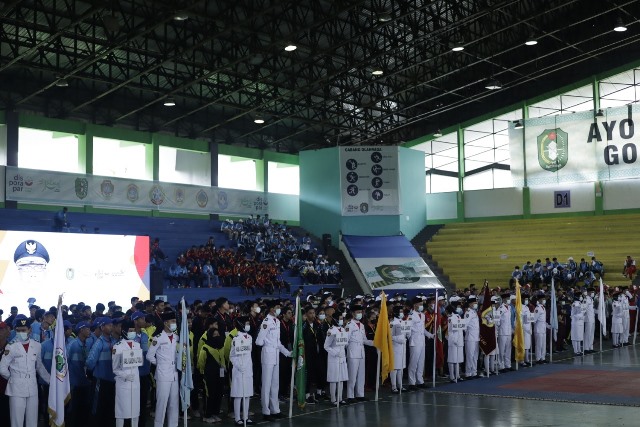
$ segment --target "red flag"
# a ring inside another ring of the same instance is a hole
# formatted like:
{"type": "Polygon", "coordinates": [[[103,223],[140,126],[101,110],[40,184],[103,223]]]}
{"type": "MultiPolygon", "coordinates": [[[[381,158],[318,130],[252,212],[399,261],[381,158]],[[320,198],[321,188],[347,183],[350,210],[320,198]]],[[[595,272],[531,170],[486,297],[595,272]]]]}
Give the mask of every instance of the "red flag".
{"type": "Polygon", "coordinates": [[[493,322],[493,311],[491,303],[491,297],[487,281],[485,282],[484,289],[484,299],[481,313],[479,314],[480,320],[480,348],[485,355],[488,355],[496,349],[496,335],[495,326],[493,322]]]}

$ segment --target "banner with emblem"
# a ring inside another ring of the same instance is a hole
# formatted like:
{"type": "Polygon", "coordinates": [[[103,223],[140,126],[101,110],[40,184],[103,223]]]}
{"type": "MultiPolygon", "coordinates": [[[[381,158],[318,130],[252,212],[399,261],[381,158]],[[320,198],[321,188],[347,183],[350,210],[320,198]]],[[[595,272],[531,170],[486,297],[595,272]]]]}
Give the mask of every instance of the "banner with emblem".
{"type": "Polygon", "coordinates": [[[342,211],[342,216],[400,215],[399,197],[399,156],[398,147],[385,147],[379,146],[371,147],[341,147],[339,152],[342,211]]]}
{"type": "Polygon", "coordinates": [[[366,280],[372,289],[382,288],[389,289],[438,289],[442,287],[438,279],[423,259],[417,257],[415,258],[357,258],[355,259],[366,280]]]}
{"type": "Polygon", "coordinates": [[[640,134],[635,134],[635,118],[640,110],[640,106],[634,105],[604,109],[602,117],[596,117],[593,110],[571,114],[567,114],[529,119],[524,120],[524,127],[516,130],[512,123],[509,130],[511,162],[511,173],[514,187],[548,185],[561,183],[586,182],[640,177],[640,161],[639,157],[640,134]]]}
{"type": "Polygon", "coordinates": [[[75,206],[90,206],[125,209],[151,209],[185,213],[222,214],[268,214],[268,198],[264,192],[229,189],[130,179],[27,169],[12,167],[6,167],[6,199],[22,202],[75,206]]]}

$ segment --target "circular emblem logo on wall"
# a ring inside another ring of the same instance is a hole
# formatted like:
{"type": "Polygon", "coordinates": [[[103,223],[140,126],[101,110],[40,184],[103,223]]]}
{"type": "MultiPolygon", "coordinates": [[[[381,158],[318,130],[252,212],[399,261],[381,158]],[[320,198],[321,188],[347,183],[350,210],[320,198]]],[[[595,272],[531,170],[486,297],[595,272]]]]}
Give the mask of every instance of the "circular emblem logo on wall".
{"type": "Polygon", "coordinates": [[[369,208],[368,203],[364,203],[364,202],[360,204],[360,209],[361,213],[362,213],[366,214],[369,210],[369,208]]]}
{"type": "Polygon", "coordinates": [[[157,185],[153,185],[149,192],[149,198],[151,202],[155,205],[161,205],[164,201],[165,195],[163,190],[161,186],[156,184],[157,185]]]}
{"type": "Polygon", "coordinates": [[[221,190],[218,194],[218,205],[221,210],[225,210],[228,206],[228,196],[226,192],[222,191],[221,190]]]}
{"type": "Polygon", "coordinates": [[[184,202],[185,196],[185,192],[183,188],[176,188],[175,191],[175,203],[179,205],[180,205],[184,202]]]}
{"type": "Polygon", "coordinates": [[[136,202],[139,198],[139,189],[137,185],[133,184],[129,184],[127,188],[127,191],[126,195],[127,199],[131,202],[136,202]]]}
{"type": "Polygon", "coordinates": [[[196,201],[199,207],[202,208],[206,207],[208,203],[208,197],[207,193],[203,190],[201,189],[196,195],[196,201]]]}
{"type": "Polygon", "coordinates": [[[101,193],[104,198],[109,199],[113,195],[114,189],[114,185],[111,180],[106,179],[102,181],[100,189],[101,189],[101,193]]]}
{"type": "Polygon", "coordinates": [[[75,193],[78,198],[82,200],[83,199],[88,195],[88,180],[85,178],[76,178],[75,181],[75,193]]]}

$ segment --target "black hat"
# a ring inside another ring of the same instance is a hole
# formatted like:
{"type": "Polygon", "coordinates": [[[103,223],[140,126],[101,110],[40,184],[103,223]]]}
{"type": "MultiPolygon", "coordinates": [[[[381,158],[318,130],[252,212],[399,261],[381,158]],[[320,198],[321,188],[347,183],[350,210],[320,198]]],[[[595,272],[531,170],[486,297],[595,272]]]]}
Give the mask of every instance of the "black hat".
{"type": "Polygon", "coordinates": [[[167,321],[176,319],[176,313],[173,311],[167,311],[163,313],[162,313],[161,317],[163,321],[167,321]]]}
{"type": "Polygon", "coordinates": [[[421,304],[423,303],[423,299],[419,297],[418,298],[417,296],[412,299],[412,304],[421,304]]]}
{"type": "Polygon", "coordinates": [[[501,294],[501,298],[504,299],[509,299],[511,295],[511,294],[507,292],[508,293],[505,293],[501,294]]]}
{"type": "Polygon", "coordinates": [[[14,328],[26,326],[26,327],[30,327],[31,325],[31,320],[24,315],[20,314],[18,314],[15,318],[13,324],[14,328]]]}
{"type": "Polygon", "coordinates": [[[351,306],[351,311],[355,312],[356,311],[362,311],[363,309],[362,305],[356,305],[358,304],[351,306]]]}

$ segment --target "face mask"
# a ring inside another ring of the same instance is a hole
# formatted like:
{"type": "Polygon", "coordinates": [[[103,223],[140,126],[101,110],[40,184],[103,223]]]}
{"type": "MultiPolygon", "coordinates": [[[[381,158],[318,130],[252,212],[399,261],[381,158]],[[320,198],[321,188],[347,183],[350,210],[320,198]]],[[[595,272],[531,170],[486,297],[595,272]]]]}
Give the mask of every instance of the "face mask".
{"type": "Polygon", "coordinates": [[[418,311],[420,312],[423,312],[424,311],[424,307],[425,306],[421,305],[418,307],[418,311]]]}
{"type": "Polygon", "coordinates": [[[26,332],[18,332],[17,331],[16,336],[20,341],[24,342],[28,340],[28,333],[26,332]]]}
{"type": "Polygon", "coordinates": [[[403,316],[402,314],[397,314],[396,317],[397,319],[401,320],[403,316]]]}
{"type": "Polygon", "coordinates": [[[127,335],[127,339],[130,340],[135,340],[136,336],[137,335],[135,331],[131,332],[128,332],[127,335]]]}
{"type": "Polygon", "coordinates": [[[592,293],[589,295],[591,298],[594,298],[594,295],[596,294],[592,293]]]}
{"type": "Polygon", "coordinates": [[[458,307],[456,310],[456,312],[458,315],[462,314],[462,308],[458,307]]]}
{"type": "Polygon", "coordinates": [[[177,329],[177,324],[175,323],[170,323],[169,326],[170,331],[175,332],[177,329]]]}
{"type": "Polygon", "coordinates": [[[256,314],[259,314],[261,312],[261,308],[260,307],[256,307],[254,310],[256,314]]]}
{"type": "Polygon", "coordinates": [[[529,300],[527,299],[524,300],[524,305],[528,305],[529,304],[529,300]]]}
{"type": "Polygon", "coordinates": [[[321,314],[318,316],[319,320],[323,320],[322,321],[326,319],[326,315],[325,314],[321,314]]]}
{"type": "Polygon", "coordinates": [[[318,304],[312,304],[312,306],[314,309],[318,307],[318,304]]]}
{"type": "Polygon", "coordinates": [[[541,300],[539,303],[544,306],[546,301],[545,300],[541,300]]]}
{"type": "Polygon", "coordinates": [[[250,325],[251,324],[245,324],[244,329],[245,332],[249,332],[251,328],[250,325]]]}
{"type": "Polygon", "coordinates": [[[281,314],[281,309],[276,309],[275,311],[275,315],[278,316],[281,314]]]}
{"type": "Polygon", "coordinates": [[[362,318],[362,313],[358,313],[355,315],[355,319],[357,320],[361,320],[362,318]]]}
{"type": "Polygon", "coordinates": [[[341,326],[343,325],[343,319],[339,319],[338,321],[338,325],[341,326]]]}
{"type": "Polygon", "coordinates": [[[473,304],[471,307],[471,310],[476,311],[478,307],[477,308],[477,304],[473,304]]]}

